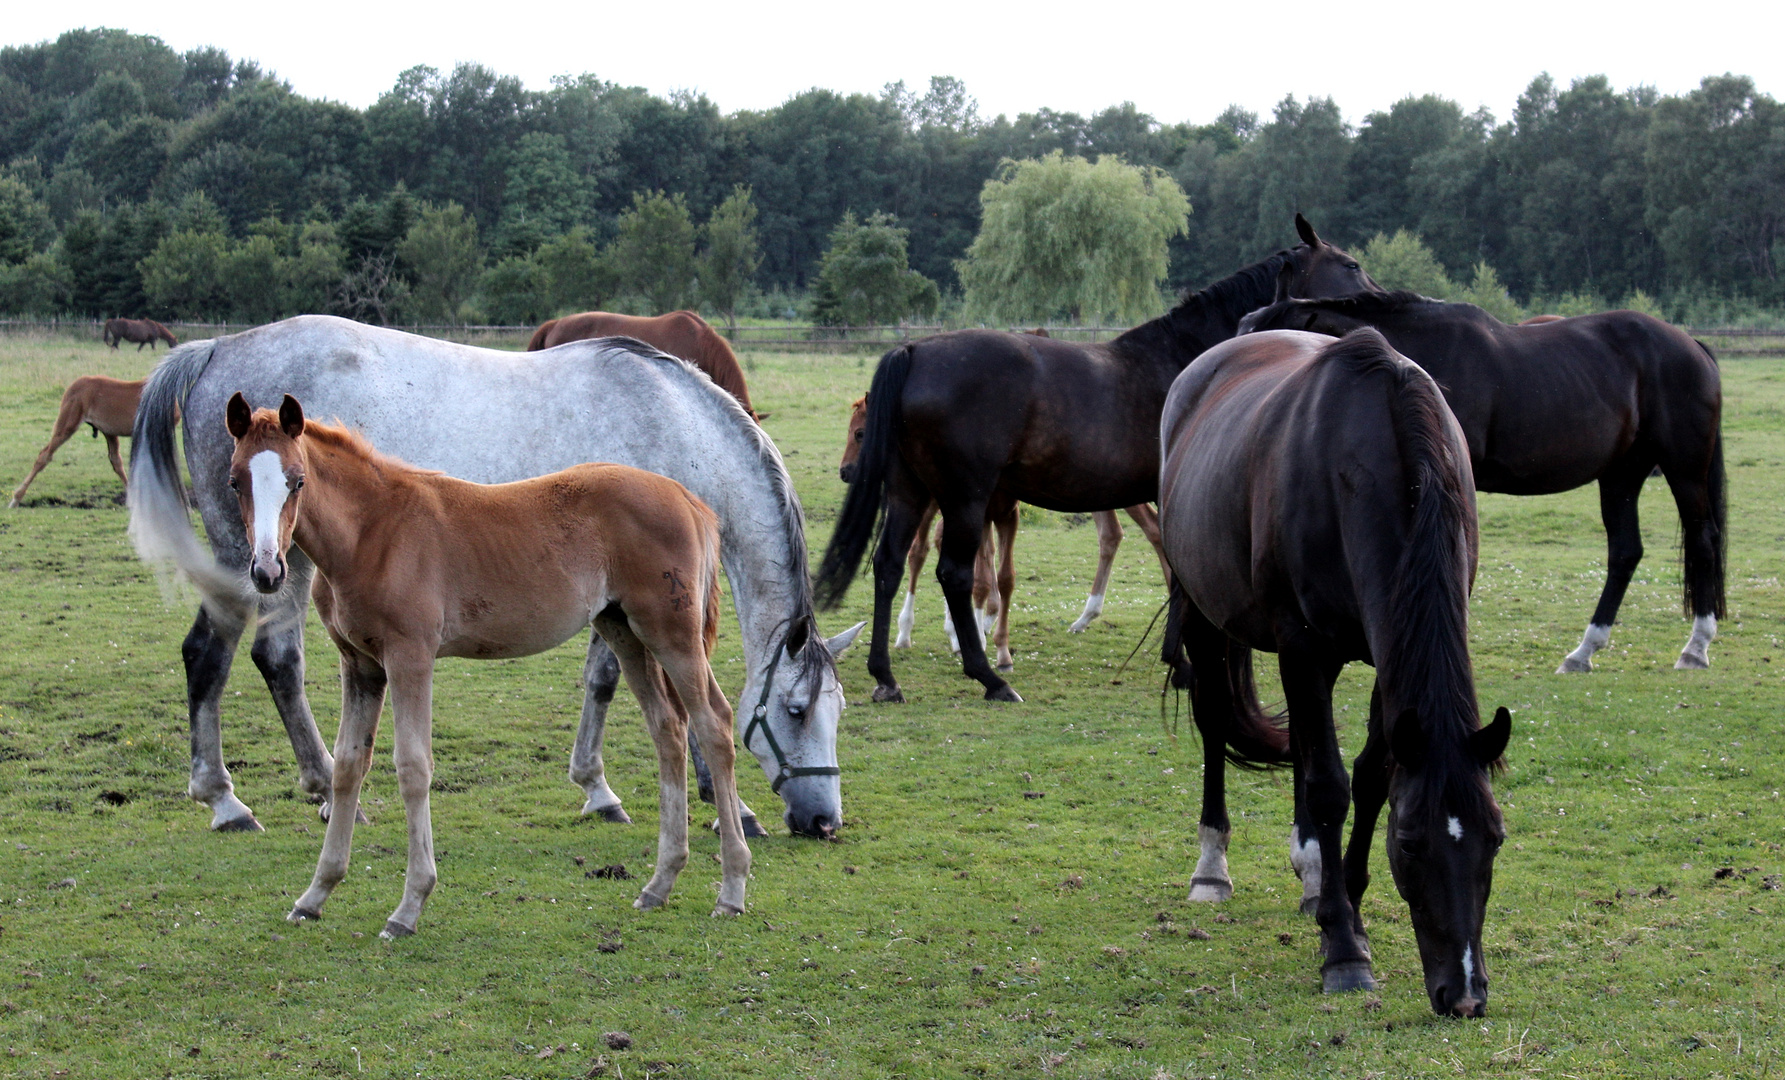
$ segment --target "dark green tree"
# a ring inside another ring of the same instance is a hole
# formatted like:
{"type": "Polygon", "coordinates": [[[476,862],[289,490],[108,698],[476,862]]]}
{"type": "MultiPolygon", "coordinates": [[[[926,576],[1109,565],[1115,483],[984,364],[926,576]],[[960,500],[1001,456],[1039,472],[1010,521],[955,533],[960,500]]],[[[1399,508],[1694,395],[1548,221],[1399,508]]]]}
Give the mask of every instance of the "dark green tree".
{"type": "Polygon", "coordinates": [[[892,216],[878,212],[861,221],[850,211],[832,231],[813,292],[812,317],[817,324],[837,326],[869,326],[895,322],[908,316],[933,314],[939,302],[939,292],[934,282],[908,267],[905,230],[897,226],[892,216]]]}
{"type": "Polygon", "coordinates": [[[608,256],[623,290],[641,296],[651,314],[660,314],[687,306],[695,286],[695,229],[684,197],[679,193],[670,196],[658,191],[634,194],[632,207],[620,216],[617,235],[608,256]]]}

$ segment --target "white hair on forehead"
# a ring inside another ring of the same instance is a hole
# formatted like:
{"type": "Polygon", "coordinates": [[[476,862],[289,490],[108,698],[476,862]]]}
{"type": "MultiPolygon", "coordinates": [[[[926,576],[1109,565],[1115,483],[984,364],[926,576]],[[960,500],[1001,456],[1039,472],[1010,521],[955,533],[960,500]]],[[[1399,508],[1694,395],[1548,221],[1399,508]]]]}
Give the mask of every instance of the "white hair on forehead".
{"type": "Polygon", "coordinates": [[[254,530],[253,543],[256,554],[264,550],[276,550],[278,542],[279,518],[286,500],[290,494],[281,457],[275,450],[264,450],[255,454],[249,461],[249,471],[254,512],[254,530]]]}

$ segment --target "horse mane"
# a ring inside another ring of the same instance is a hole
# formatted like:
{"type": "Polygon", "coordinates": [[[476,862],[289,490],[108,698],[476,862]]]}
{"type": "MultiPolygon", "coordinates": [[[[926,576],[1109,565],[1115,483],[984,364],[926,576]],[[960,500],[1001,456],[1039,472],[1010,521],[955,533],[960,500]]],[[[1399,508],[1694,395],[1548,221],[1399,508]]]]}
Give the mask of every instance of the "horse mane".
{"type": "MultiPolygon", "coordinates": [[[[439,470],[426,469],[381,452],[361,433],[337,421],[334,425],[306,417],[304,432],[305,440],[325,448],[360,458],[381,474],[389,472],[419,476],[444,476],[439,470]]],[[[277,428],[277,416],[273,414],[265,420],[277,428]]],[[[262,419],[257,412],[255,423],[261,423],[262,419]]]]}
{"type": "Polygon", "coordinates": [[[1260,262],[1247,266],[1196,292],[1185,292],[1172,310],[1119,336],[1110,344],[1119,351],[1126,345],[1148,350],[1189,337],[1196,341],[1191,356],[1233,335],[1243,316],[1270,303],[1275,294],[1276,281],[1280,271],[1291,259],[1290,250],[1282,249],[1260,262]],[[1210,323],[1226,331],[1213,339],[1206,332],[1210,323]]]}
{"type": "MultiPolygon", "coordinates": [[[[1442,394],[1423,369],[1402,359],[1375,328],[1362,328],[1339,339],[1322,351],[1318,362],[1342,365],[1359,374],[1382,372],[1390,380],[1390,406],[1406,484],[1405,504],[1411,511],[1406,544],[1394,573],[1387,654],[1376,657],[1378,671],[1400,709],[1414,708],[1425,731],[1428,759],[1436,767],[1425,770],[1434,780],[1476,775],[1468,754],[1469,738],[1480,726],[1468,646],[1467,538],[1475,533],[1466,497],[1473,483],[1450,443],[1442,394]]],[[[1398,717],[1384,716],[1384,723],[1392,724],[1398,717]]]]}

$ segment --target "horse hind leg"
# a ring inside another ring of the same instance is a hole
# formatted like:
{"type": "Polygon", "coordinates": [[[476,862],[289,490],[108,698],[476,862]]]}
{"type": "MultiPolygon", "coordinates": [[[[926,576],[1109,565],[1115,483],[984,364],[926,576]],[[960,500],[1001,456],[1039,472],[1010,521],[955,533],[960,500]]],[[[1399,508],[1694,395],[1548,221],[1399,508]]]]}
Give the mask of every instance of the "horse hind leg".
{"type": "Polygon", "coordinates": [[[1594,613],[1578,647],[1566,656],[1557,670],[1558,674],[1591,672],[1592,656],[1609,644],[1610,633],[1630,581],[1644,553],[1637,506],[1641,488],[1652,464],[1648,459],[1633,457],[1617,464],[1601,478],[1599,483],[1602,519],[1607,535],[1607,579],[1594,613]]]}
{"type": "Polygon", "coordinates": [[[1082,613],[1068,628],[1071,633],[1082,633],[1101,613],[1114,560],[1124,533],[1119,521],[1113,511],[1098,511],[1093,516],[1099,540],[1099,559],[1091,591],[1088,596],[1082,613]]]}
{"type": "MultiPolygon", "coordinates": [[[[624,619],[603,615],[596,620],[596,628],[618,659],[626,681],[638,701],[657,754],[659,774],[659,831],[657,861],[653,874],[634,903],[635,909],[648,910],[664,905],[689,857],[686,767],[688,753],[685,722],[666,694],[662,668],[624,619]]],[[[722,820],[728,807],[720,805],[722,820]]]]}
{"type": "Polygon", "coordinates": [[[584,698],[581,717],[573,743],[569,766],[569,780],[585,791],[586,799],[581,811],[584,816],[594,815],[607,822],[630,825],[631,819],[606,781],[603,756],[605,720],[620,678],[620,662],[598,632],[592,630],[582,675],[584,698]]]}
{"type": "Polygon", "coordinates": [[[998,611],[994,640],[997,650],[997,666],[999,671],[1007,673],[1014,669],[1014,661],[1009,646],[1009,620],[1014,590],[1014,543],[1019,523],[1018,511],[1014,502],[1007,512],[997,515],[995,525],[999,538],[1000,552],[997,576],[998,611]]]}
{"type": "Polygon", "coordinates": [[[25,479],[12,494],[8,508],[18,508],[25,493],[38,474],[47,466],[56,451],[78,431],[82,422],[84,407],[81,402],[65,399],[60,408],[50,441],[43,447],[25,479]]]}
{"type": "MultiPolygon", "coordinates": [[[[937,509],[933,501],[920,518],[907,555],[907,592],[897,619],[897,635],[892,648],[903,649],[911,647],[912,641],[911,636],[915,620],[915,597],[922,570],[927,560],[931,544],[930,537],[937,509]]],[[[951,649],[958,650],[953,644],[951,627],[951,649]]]]}
{"type": "Polygon", "coordinates": [[[1662,466],[1673,492],[1681,523],[1685,600],[1693,617],[1691,634],[1674,667],[1681,670],[1709,668],[1708,649],[1717,632],[1717,622],[1724,609],[1725,548],[1725,480],[1720,433],[1711,442],[1709,457],[1680,467],[1670,461],[1662,466]]]}
{"type": "Polygon", "coordinates": [[[963,503],[951,512],[945,508],[937,574],[960,640],[963,673],[984,685],[986,700],[1017,702],[1023,700],[992,667],[979,640],[977,618],[972,607],[973,567],[986,517],[984,504],[963,503]]]}
{"type": "Polygon", "coordinates": [[[688,648],[660,647],[655,653],[670,688],[685,706],[689,735],[706,746],[706,754],[712,758],[711,782],[719,817],[715,825],[721,839],[722,884],[712,915],[740,915],[744,911],[746,883],[751,859],[741,812],[745,809],[736,789],[736,750],[732,734],[732,710],[713,677],[703,652],[688,648]]]}

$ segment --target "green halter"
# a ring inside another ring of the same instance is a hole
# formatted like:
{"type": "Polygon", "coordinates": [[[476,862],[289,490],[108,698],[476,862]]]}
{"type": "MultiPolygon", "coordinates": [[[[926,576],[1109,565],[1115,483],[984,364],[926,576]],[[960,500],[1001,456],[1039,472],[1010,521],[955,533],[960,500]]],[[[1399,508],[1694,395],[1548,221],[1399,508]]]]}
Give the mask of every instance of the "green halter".
{"type": "Polygon", "coordinates": [[[770,789],[777,795],[787,780],[804,776],[840,776],[840,768],[836,766],[790,766],[767,721],[768,701],[774,676],[785,647],[785,642],[775,647],[772,659],[765,674],[761,695],[743,735],[743,746],[749,750],[752,737],[759,727],[779,767],[770,789]]]}

